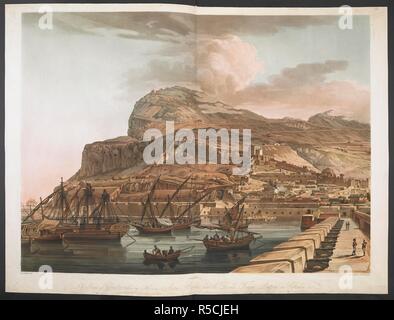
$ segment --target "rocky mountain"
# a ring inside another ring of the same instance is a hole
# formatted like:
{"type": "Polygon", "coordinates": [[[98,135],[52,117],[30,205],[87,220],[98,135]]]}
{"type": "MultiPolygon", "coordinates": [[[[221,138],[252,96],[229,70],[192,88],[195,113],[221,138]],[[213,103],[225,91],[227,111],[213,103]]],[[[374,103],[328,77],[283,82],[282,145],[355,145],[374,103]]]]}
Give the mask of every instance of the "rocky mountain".
{"type": "Polygon", "coordinates": [[[135,103],[128,122],[128,136],[94,143],[85,146],[82,157],[82,163],[81,168],[74,178],[79,179],[107,174],[111,175],[135,167],[143,166],[142,159],[142,152],[145,144],[140,141],[145,130],[149,128],[165,129],[165,121],[175,121],[175,128],[228,128],[241,129],[248,128],[252,130],[252,143],[265,146],[278,157],[296,165],[300,164],[316,168],[320,170],[330,166],[335,172],[358,177],[368,177],[370,173],[370,126],[325,112],[313,116],[307,121],[292,118],[274,119],[268,119],[250,111],[237,108],[216,100],[202,92],[182,87],[177,86],[150,92],[135,103]],[[268,147],[274,145],[287,146],[283,148],[268,147]]]}
{"type": "Polygon", "coordinates": [[[83,151],[81,168],[78,173],[78,177],[88,177],[106,173],[109,172],[126,169],[137,165],[142,162],[142,154],[144,145],[136,139],[126,136],[100,142],[96,142],[86,145],[83,151]]]}
{"type": "Polygon", "coordinates": [[[321,113],[315,115],[309,118],[308,123],[322,127],[337,129],[342,128],[348,128],[364,130],[369,130],[369,125],[352,120],[347,120],[342,116],[337,116],[331,115],[332,110],[328,110],[328,111],[321,113]]]}
{"type": "Polygon", "coordinates": [[[209,126],[220,126],[228,127],[234,119],[234,117],[249,121],[253,121],[257,118],[264,122],[264,118],[246,110],[237,109],[216,100],[201,92],[182,87],[176,86],[151,92],[137,101],[130,116],[129,121],[128,135],[134,137],[140,137],[145,129],[151,127],[160,128],[164,126],[166,121],[174,121],[177,127],[188,127],[197,128],[209,126]]]}

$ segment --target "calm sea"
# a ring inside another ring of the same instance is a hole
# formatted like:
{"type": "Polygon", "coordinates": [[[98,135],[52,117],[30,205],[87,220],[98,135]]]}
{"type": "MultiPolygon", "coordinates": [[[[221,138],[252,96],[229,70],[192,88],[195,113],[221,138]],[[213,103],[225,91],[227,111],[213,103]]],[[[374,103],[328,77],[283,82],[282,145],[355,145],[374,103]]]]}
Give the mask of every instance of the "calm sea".
{"type": "Polygon", "coordinates": [[[300,221],[287,221],[285,222],[275,222],[267,224],[253,224],[248,227],[250,231],[262,234],[261,238],[252,243],[249,250],[244,250],[219,253],[207,253],[203,243],[193,239],[202,239],[207,235],[213,235],[216,231],[194,228],[187,230],[175,231],[172,235],[140,236],[137,231],[130,232],[136,240],[133,244],[130,238],[124,237],[120,243],[104,243],[100,244],[82,243],[73,243],[67,245],[60,243],[39,244],[35,243],[30,247],[22,247],[22,271],[34,272],[39,270],[40,266],[45,265],[51,266],[54,272],[79,273],[142,274],[171,274],[194,273],[220,273],[229,272],[240,266],[245,265],[254,257],[262,253],[270,250],[276,245],[287,240],[300,231],[300,221]],[[155,245],[166,251],[171,245],[175,249],[188,249],[175,263],[144,264],[143,252],[146,248],[149,252],[155,245]]]}

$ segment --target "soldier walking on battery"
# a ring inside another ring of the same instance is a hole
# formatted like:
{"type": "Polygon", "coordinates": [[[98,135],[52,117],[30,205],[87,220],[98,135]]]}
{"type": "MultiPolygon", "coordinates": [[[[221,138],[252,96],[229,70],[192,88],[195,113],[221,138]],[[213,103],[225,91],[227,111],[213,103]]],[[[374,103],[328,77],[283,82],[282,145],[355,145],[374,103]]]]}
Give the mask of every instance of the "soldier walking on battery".
{"type": "Polygon", "coordinates": [[[355,238],[353,239],[352,248],[353,246],[352,256],[355,256],[356,255],[357,243],[355,238]]]}
{"type": "Polygon", "coordinates": [[[365,240],[365,238],[362,243],[362,247],[363,255],[364,257],[366,253],[367,243],[365,240]]]}

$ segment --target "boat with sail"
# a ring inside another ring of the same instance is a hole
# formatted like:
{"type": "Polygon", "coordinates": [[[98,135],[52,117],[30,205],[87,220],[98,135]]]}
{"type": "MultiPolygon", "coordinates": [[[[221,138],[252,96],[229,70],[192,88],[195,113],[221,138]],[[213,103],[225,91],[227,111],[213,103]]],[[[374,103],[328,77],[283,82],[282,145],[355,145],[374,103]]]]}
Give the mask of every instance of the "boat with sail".
{"type": "Polygon", "coordinates": [[[93,194],[94,190],[90,184],[86,183],[84,187],[80,186],[73,196],[68,200],[66,188],[61,178],[60,186],[50,195],[39,203],[22,222],[22,242],[32,241],[39,242],[43,241],[94,240],[118,240],[128,232],[129,228],[128,224],[120,222],[118,217],[110,200],[110,196],[105,189],[101,196],[101,202],[95,207],[93,194]],[[41,220],[34,218],[36,214],[41,215],[41,220]],[[81,190],[83,192],[82,199],[78,196],[81,190]]]}
{"type": "Polygon", "coordinates": [[[160,175],[154,182],[147,196],[147,199],[142,203],[143,207],[141,217],[138,222],[132,222],[131,225],[135,227],[139,232],[141,234],[167,234],[171,233],[173,227],[171,221],[167,219],[156,217],[153,206],[152,199],[157,185],[160,179],[160,175]],[[149,212],[149,214],[146,213],[149,212]]]}
{"type": "MultiPolygon", "coordinates": [[[[229,209],[225,207],[225,214],[224,218],[220,223],[219,221],[220,229],[227,231],[231,231],[235,226],[239,212],[240,206],[245,202],[246,198],[246,196],[245,196],[235,203],[233,207],[229,209]]],[[[247,230],[249,226],[249,224],[247,220],[246,219],[242,219],[239,223],[238,229],[241,230],[247,230]]]]}
{"type": "Polygon", "coordinates": [[[238,210],[237,219],[234,226],[226,235],[220,237],[217,233],[215,236],[211,237],[206,236],[202,241],[208,252],[239,250],[249,249],[250,243],[255,240],[254,234],[250,232],[246,231],[240,229],[240,223],[242,219],[244,211],[244,205],[239,209],[238,210]]]}
{"type": "Polygon", "coordinates": [[[203,191],[201,196],[187,206],[183,211],[172,218],[165,218],[164,215],[168,209],[172,210],[172,203],[178,193],[181,189],[189,180],[191,176],[187,178],[181,183],[173,194],[169,197],[163,210],[156,216],[152,199],[157,185],[160,180],[160,175],[155,181],[152,186],[143,205],[143,207],[140,221],[131,223],[138,230],[140,234],[168,234],[175,230],[184,230],[189,229],[194,222],[191,217],[190,213],[192,208],[198,204],[212,192],[210,191],[203,191]]]}
{"type": "MultiPolygon", "coordinates": [[[[62,237],[63,233],[71,231],[77,227],[76,223],[71,222],[68,218],[71,214],[70,204],[67,198],[67,195],[62,177],[60,186],[53,192],[44,199],[40,198],[40,202],[30,212],[23,220],[21,226],[21,232],[22,242],[29,242],[33,241],[37,242],[56,241],[62,241],[62,237]]],[[[71,200],[72,202],[79,193],[79,189],[71,200]]]]}
{"type": "Polygon", "coordinates": [[[74,230],[63,233],[62,237],[64,241],[119,241],[123,236],[127,235],[130,227],[128,223],[121,222],[116,212],[114,204],[111,202],[111,198],[108,192],[104,188],[101,198],[100,203],[90,212],[90,203],[89,199],[92,194],[91,186],[85,192],[85,211],[77,222],[78,224],[78,228],[72,228],[74,230]]]}

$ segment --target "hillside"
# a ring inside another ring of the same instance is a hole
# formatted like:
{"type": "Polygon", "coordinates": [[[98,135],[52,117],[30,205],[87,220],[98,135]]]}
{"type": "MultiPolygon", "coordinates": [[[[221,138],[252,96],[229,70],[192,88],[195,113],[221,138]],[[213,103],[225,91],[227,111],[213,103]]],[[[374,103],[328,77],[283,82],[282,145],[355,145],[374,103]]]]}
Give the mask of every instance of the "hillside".
{"type": "Polygon", "coordinates": [[[150,92],[135,103],[128,121],[128,136],[94,143],[87,145],[83,151],[81,168],[73,179],[84,179],[88,177],[95,177],[116,175],[135,172],[144,167],[142,160],[142,152],[145,145],[140,139],[147,128],[157,128],[163,130],[165,126],[165,121],[174,121],[176,129],[183,128],[226,128],[241,129],[248,128],[252,130],[252,144],[265,145],[265,150],[279,160],[283,160],[295,165],[304,166],[321,170],[330,166],[334,171],[357,177],[368,177],[370,173],[370,129],[369,125],[347,120],[342,117],[331,115],[329,111],[312,116],[308,121],[293,118],[269,119],[246,110],[239,109],[216,100],[201,92],[177,86],[150,92]]]}

